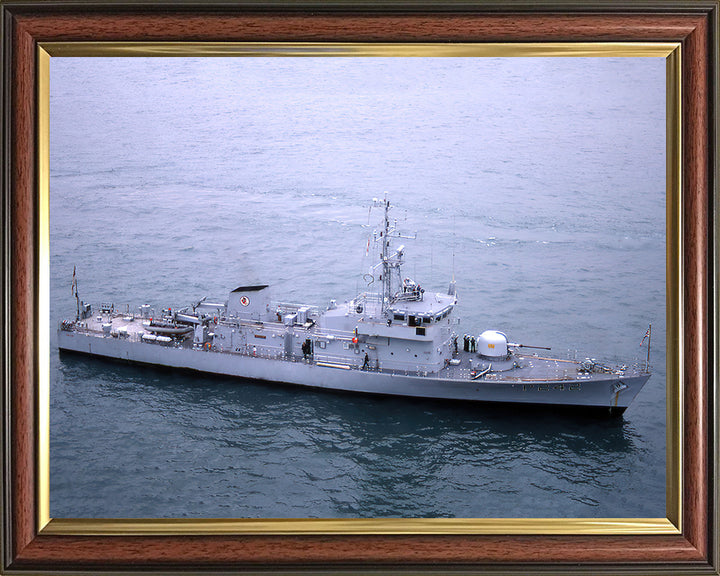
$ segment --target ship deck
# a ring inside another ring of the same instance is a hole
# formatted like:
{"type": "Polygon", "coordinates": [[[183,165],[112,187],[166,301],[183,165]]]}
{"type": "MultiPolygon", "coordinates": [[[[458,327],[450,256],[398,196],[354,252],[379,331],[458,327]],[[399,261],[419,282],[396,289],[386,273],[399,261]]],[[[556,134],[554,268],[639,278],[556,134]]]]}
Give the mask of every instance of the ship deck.
{"type": "MultiPolygon", "coordinates": [[[[143,334],[148,334],[143,323],[150,321],[150,318],[143,318],[138,316],[119,314],[96,313],[92,316],[75,323],[72,330],[79,333],[84,333],[93,336],[101,337],[105,336],[102,325],[110,322],[112,325],[111,332],[116,336],[119,331],[125,330],[127,334],[127,339],[131,341],[141,341],[143,334]]],[[[182,346],[192,347],[192,340],[182,342],[182,346]]]]}
{"type": "MultiPolygon", "coordinates": [[[[497,371],[490,371],[476,378],[480,382],[522,382],[526,383],[556,381],[605,379],[612,374],[619,376],[631,376],[641,372],[638,368],[587,373],[581,369],[581,362],[574,360],[548,357],[537,354],[514,353],[513,358],[517,367],[502,371],[502,361],[496,364],[497,371]]],[[[73,331],[99,337],[105,336],[102,325],[112,321],[112,332],[126,331],[128,341],[141,341],[146,331],[143,323],[150,319],[116,314],[96,314],[72,326],[73,331]]],[[[460,351],[454,356],[460,363],[456,365],[450,364],[444,367],[438,372],[418,372],[414,370],[380,369],[370,368],[369,371],[395,374],[425,376],[445,379],[466,381],[473,379],[487,367],[487,362],[479,358],[476,353],[460,351]]],[[[333,367],[333,360],[320,358],[309,360],[300,357],[284,358],[280,359],[290,362],[313,362],[320,365],[333,367]]],[[[193,348],[192,338],[179,342],[173,342],[173,346],[193,348]]],[[[345,365],[339,357],[334,366],[352,370],[363,370],[356,366],[345,365]]],[[[239,352],[214,351],[208,353],[234,354],[243,355],[239,352]]]]}
{"type": "MultiPolygon", "coordinates": [[[[491,371],[477,379],[481,381],[512,382],[535,382],[594,379],[599,377],[607,378],[608,372],[596,373],[587,373],[581,370],[581,362],[574,360],[547,357],[534,354],[528,354],[514,353],[513,357],[517,366],[507,370],[491,371]]],[[[475,353],[460,351],[456,356],[460,364],[446,366],[439,374],[444,378],[464,380],[471,379],[476,375],[483,372],[482,362],[475,353]]],[[[622,375],[626,372],[618,370],[617,375],[622,375]]]]}

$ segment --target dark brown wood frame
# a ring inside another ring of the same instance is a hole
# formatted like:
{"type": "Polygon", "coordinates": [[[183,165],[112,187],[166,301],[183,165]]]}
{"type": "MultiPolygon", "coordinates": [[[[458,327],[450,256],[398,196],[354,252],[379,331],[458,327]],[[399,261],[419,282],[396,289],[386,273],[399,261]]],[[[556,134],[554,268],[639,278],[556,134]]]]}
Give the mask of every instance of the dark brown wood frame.
{"type": "Polygon", "coordinates": [[[715,230],[718,15],[718,1],[657,0],[653,2],[540,3],[393,3],[253,4],[234,2],[197,3],[62,1],[2,2],[2,128],[3,306],[2,310],[3,426],[3,555],[1,569],[8,573],[117,570],[268,571],[432,571],[674,573],[718,574],[716,330],[716,243],[715,230]],[[683,531],[680,535],[602,536],[505,536],[501,535],[381,536],[57,536],[38,534],[36,488],[37,277],[35,272],[38,253],[36,176],[36,62],[38,41],[141,41],[488,42],[658,41],[682,43],[683,291],[685,306],[681,336],[685,350],[683,374],[686,384],[684,407],[683,531]]]}

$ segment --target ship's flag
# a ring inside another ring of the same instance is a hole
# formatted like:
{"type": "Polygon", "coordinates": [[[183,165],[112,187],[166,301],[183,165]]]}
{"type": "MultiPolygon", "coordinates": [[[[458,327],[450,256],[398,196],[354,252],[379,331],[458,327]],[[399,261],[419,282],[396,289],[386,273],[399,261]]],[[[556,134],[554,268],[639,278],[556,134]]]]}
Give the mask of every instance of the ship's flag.
{"type": "Polygon", "coordinates": [[[77,293],[77,287],[76,272],[76,268],[74,265],[72,280],[71,291],[72,295],[76,295],[77,293]]]}
{"type": "Polygon", "coordinates": [[[642,346],[647,338],[650,338],[651,334],[651,325],[649,325],[648,329],[645,334],[641,342],[640,346],[642,346]]]}

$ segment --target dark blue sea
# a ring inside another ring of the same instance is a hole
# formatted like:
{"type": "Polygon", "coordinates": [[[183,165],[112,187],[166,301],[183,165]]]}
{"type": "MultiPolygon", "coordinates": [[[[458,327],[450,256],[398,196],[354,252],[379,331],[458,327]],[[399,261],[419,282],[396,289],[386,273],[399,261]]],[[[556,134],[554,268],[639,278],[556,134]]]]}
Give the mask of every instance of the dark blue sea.
{"type": "Polygon", "coordinates": [[[50,395],[50,511],[52,517],[249,517],[665,517],[665,63],[663,58],[58,58],[51,58],[50,135],[51,364],[50,395]],[[340,394],[129,366],[58,353],[54,332],[60,319],[76,315],[70,282],[76,266],[79,296],[87,302],[182,307],[205,296],[222,301],[236,285],[270,283],[278,300],[325,306],[332,298],[342,302],[364,289],[369,203],[387,192],[400,226],[418,239],[406,241],[406,273],[431,290],[445,290],[453,275],[457,283],[462,332],[502,329],[513,341],[552,347],[553,353],[628,363],[645,361],[644,333],[652,322],[652,378],[620,419],[589,418],[582,414],[340,394]]]}

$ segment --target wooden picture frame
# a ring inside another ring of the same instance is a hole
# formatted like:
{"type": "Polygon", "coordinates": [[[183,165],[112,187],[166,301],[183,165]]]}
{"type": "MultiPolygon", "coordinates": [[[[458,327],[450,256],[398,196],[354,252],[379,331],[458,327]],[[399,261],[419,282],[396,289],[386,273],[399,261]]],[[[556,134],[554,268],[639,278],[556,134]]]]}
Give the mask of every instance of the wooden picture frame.
{"type": "Polygon", "coordinates": [[[524,573],[536,570],[563,572],[649,572],[718,573],[717,404],[717,279],[716,275],[717,81],[718,1],[684,1],[580,4],[574,3],[493,3],[473,4],[221,3],[41,2],[37,0],[2,3],[3,205],[3,552],[2,569],[10,573],[117,570],[218,572],[223,571],[496,571],[524,573]],[[681,73],[681,165],[675,175],[681,178],[681,204],[676,211],[682,240],[678,345],[682,349],[680,414],[682,424],[675,451],[682,455],[682,479],[677,498],[681,515],[671,518],[675,529],[582,533],[523,533],[522,525],[499,524],[493,533],[394,531],[388,534],[376,529],[352,534],[329,530],[288,533],[280,528],[234,534],[232,527],[201,533],[178,524],[174,530],[106,529],[104,533],[45,525],[38,479],[42,474],[38,445],[43,440],[40,377],[44,364],[38,333],[41,300],[38,177],[42,171],[38,119],[38,74],[43,42],[135,42],[322,42],[389,43],[443,42],[496,43],[656,42],[679,43],[681,73]]]}

